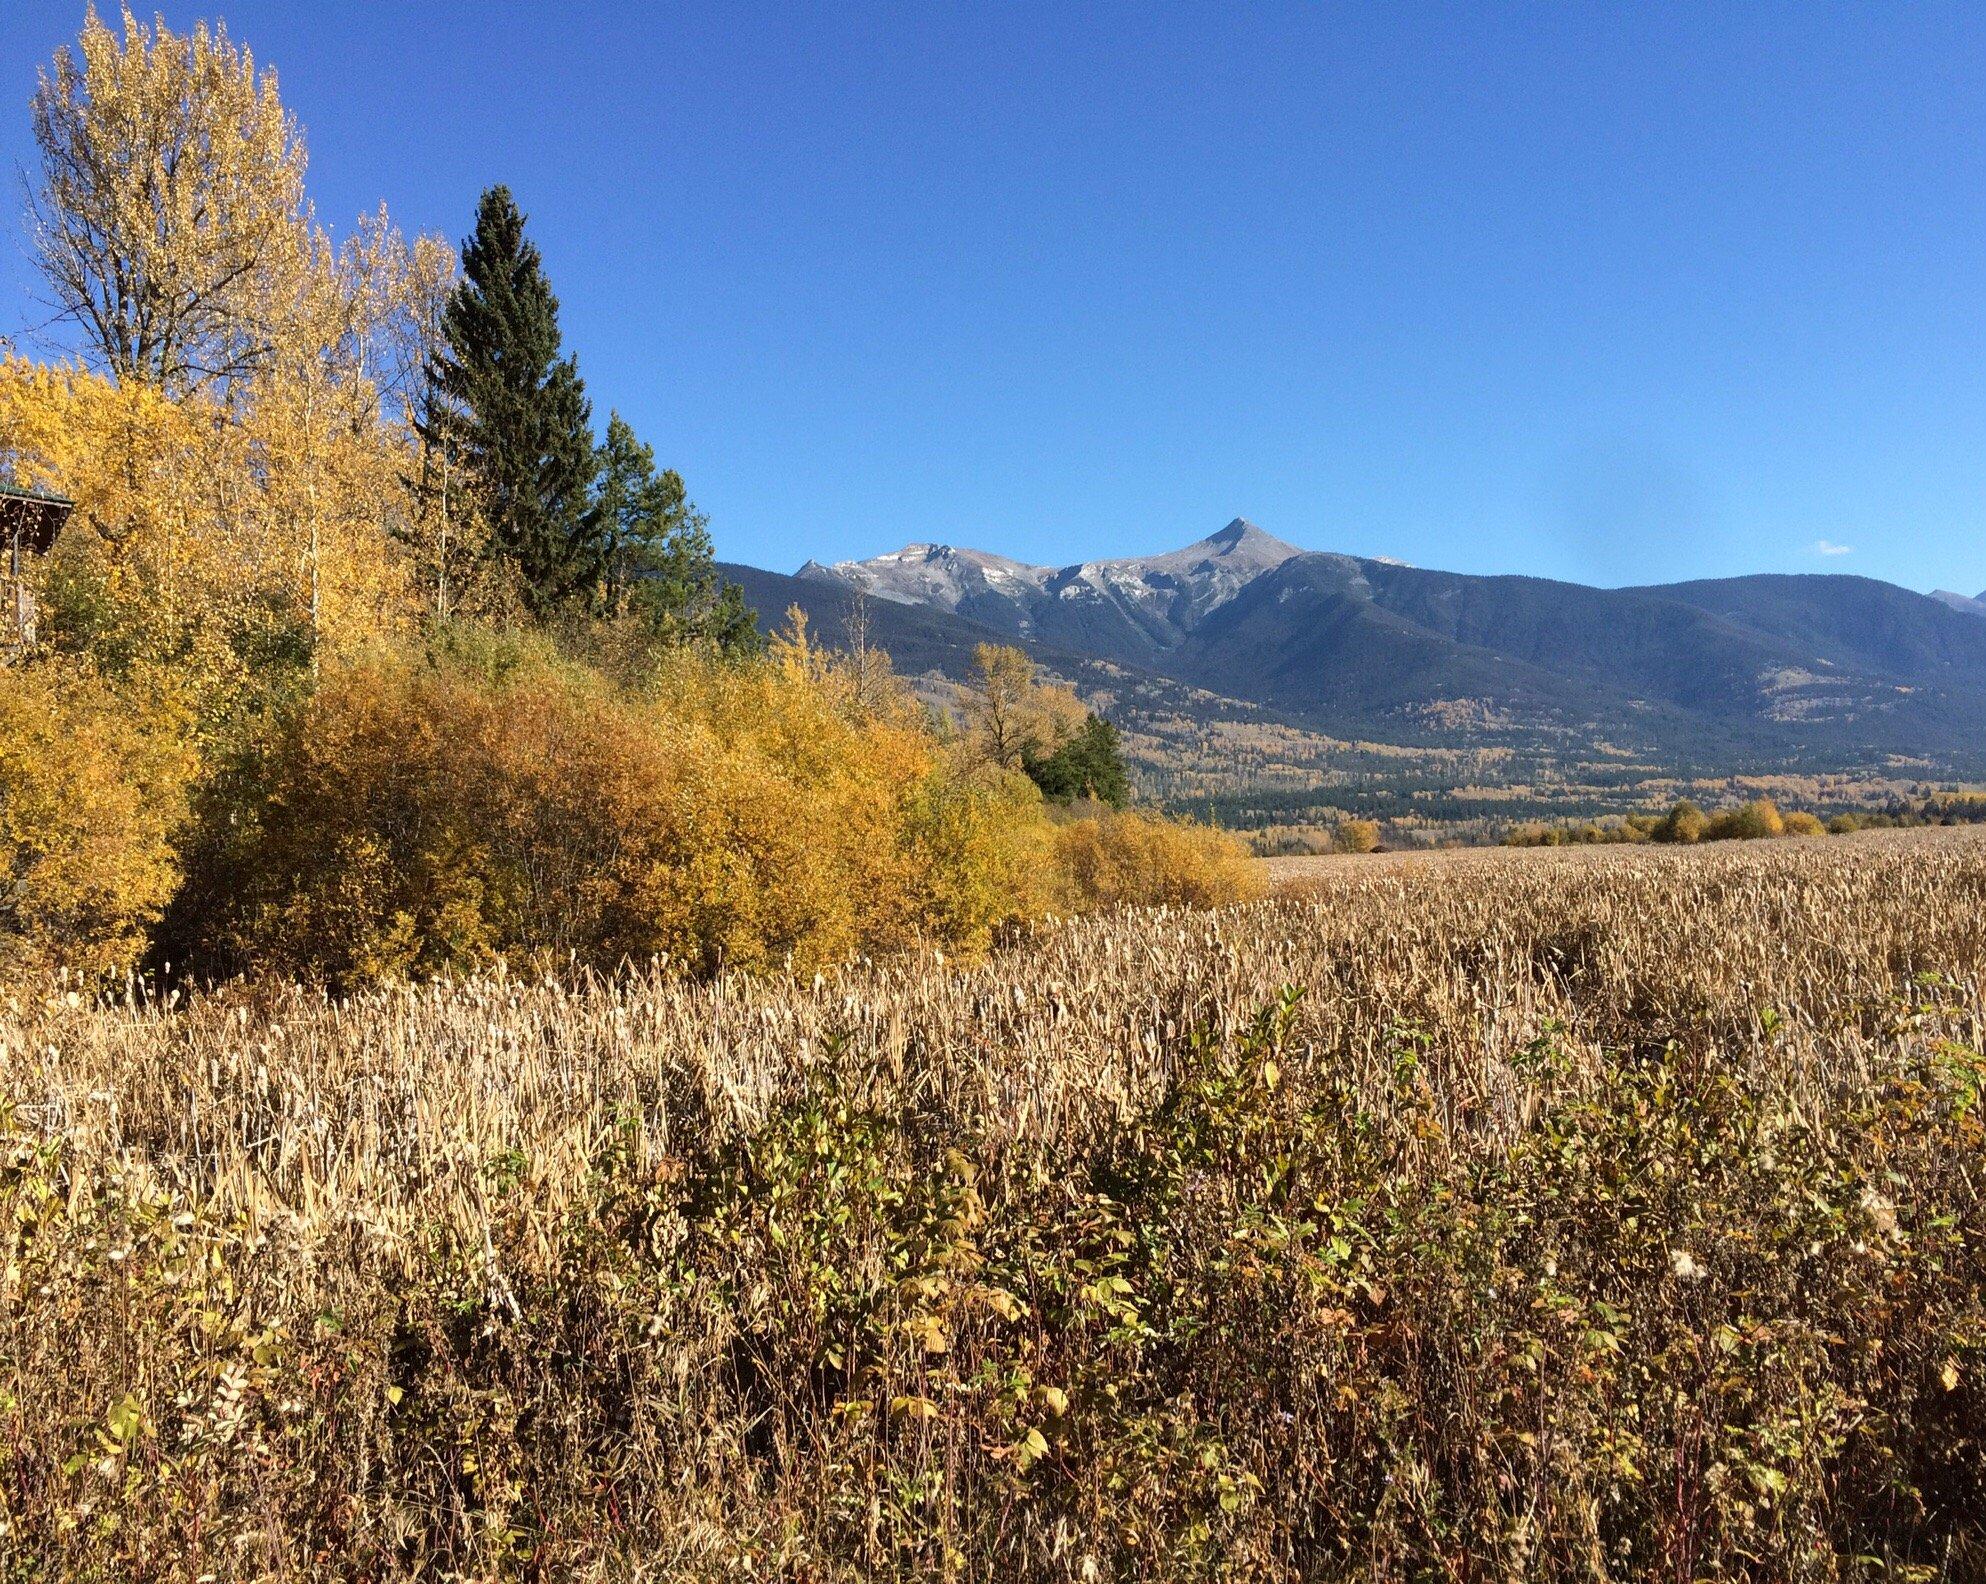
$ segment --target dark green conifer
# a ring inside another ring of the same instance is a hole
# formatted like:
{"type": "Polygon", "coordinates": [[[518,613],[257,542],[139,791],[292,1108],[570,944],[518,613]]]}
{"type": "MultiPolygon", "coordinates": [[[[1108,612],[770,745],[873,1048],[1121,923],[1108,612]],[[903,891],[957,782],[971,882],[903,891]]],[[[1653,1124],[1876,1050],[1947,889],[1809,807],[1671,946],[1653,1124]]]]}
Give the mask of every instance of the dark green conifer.
{"type": "Polygon", "coordinates": [[[652,448],[639,440],[625,420],[613,412],[598,456],[599,482],[594,506],[604,554],[599,604],[607,616],[639,616],[660,636],[676,641],[712,641],[728,651],[755,645],[758,635],[753,613],[744,605],[741,591],[717,574],[706,518],[688,499],[683,478],[673,469],[657,472],[652,448]]]}
{"type": "Polygon", "coordinates": [[[525,235],[525,220],[506,186],[486,190],[462,253],[463,278],[443,311],[444,348],[432,372],[441,400],[429,422],[429,441],[450,446],[476,483],[490,530],[492,552],[510,564],[526,607],[540,619],[594,596],[605,571],[605,544],[590,494],[598,466],[585,393],[573,359],[563,355],[557,305],[536,247],[525,235]]]}
{"type": "Polygon", "coordinates": [[[1022,767],[1046,797],[1056,802],[1087,798],[1121,808],[1129,798],[1129,785],[1116,727],[1092,711],[1081,728],[1044,757],[1025,756],[1022,767]]]}

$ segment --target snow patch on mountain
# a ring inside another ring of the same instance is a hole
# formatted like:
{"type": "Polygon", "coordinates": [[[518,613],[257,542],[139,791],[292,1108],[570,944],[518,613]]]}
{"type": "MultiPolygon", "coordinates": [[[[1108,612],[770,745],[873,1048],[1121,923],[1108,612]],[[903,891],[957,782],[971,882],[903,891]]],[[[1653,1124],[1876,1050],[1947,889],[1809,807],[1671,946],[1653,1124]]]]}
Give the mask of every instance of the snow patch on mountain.
{"type": "MultiPolygon", "coordinates": [[[[1185,548],[1154,556],[1096,560],[1055,568],[1030,565],[983,551],[921,542],[875,557],[824,565],[810,561],[798,570],[801,578],[840,581],[878,598],[969,613],[989,598],[1025,607],[1044,598],[1067,602],[1100,601],[1115,605],[1141,626],[1180,633],[1237,595],[1257,577],[1304,553],[1239,517],[1218,532],[1185,548]]],[[[1034,625],[1024,610],[1008,617],[1024,630],[1034,625]]]]}

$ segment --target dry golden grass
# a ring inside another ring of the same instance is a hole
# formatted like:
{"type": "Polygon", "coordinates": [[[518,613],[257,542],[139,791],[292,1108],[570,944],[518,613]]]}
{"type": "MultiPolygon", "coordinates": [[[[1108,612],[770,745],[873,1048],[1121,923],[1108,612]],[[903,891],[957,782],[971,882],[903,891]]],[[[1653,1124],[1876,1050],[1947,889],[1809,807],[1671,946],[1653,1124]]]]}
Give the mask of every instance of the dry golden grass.
{"type": "Polygon", "coordinates": [[[1139,912],[1070,921],[974,964],[899,957],[799,981],[523,983],[495,976],[332,1001],[295,991],[227,992],[184,1007],[95,1006],[55,989],[1,999],[0,1577],[1582,1578],[1981,1577],[1986,1361],[1979,1093],[1986,1080],[1986,840],[1938,830],[1689,850],[1585,849],[1303,860],[1303,890],[1219,913],[1139,912]]]}
{"type": "Polygon", "coordinates": [[[1959,852],[1978,847],[1986,836],[1960,827],[1921,827],[1896,830],[1873,830],[1826,838],[1797,833],[1777,840],[1771,852],[1725,844],[1702,847],[1655,844],[1570,844],[1554,847],[1450,847],[1357,854],[1331,853],[1278,856],[1261,860],[1271,890],[1282,895],[1323,894],[1344,885],[1358,886],[1378,875],[1475,881],[1495,877],[1526,875],[1535,877],[1618,867],[1645,876],[1660,874],[1670,864],[1697,873],[1714,873],[1729,865],[1748,870],[1777,854],[1781,856],[1826,845],[1902,851],[1943,846],[1959,852]]]}

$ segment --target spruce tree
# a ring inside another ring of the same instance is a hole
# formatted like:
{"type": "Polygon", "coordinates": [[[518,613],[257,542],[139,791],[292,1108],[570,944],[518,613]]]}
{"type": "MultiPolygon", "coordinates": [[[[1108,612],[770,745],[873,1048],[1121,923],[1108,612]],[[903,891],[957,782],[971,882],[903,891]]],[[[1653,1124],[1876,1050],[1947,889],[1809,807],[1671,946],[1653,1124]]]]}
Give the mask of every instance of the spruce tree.
{"type": "Polygon", "coordinates": [[[1117,728],[1092,711],[1081,728],[1045,756],[1023,755],[1023,769],[1049,800],[1061,802],[1087,797],[1120,808],[1128,801],[1130,788],[1117,728]]]}
{"type": "Polygon", "coordinates": [[[525,219],[505,186],[496,186],[482,194],[473,232],[462,248],[463,277],[446,305],[441,323],[445,346],[431,372],[444,402],[430,423],[429,441],[450,447],[478,487],[494,554],[511,564],[526,607],[539,619],[592,596],[605,572],[605,545],[590,493],[598,468],[585,393],[573,358],[563,355],[557,305],[536,246],[525,235],[525,219]]]}
{"type": "Polygon", "coordinates": [[[672,469],[657,473],[652,447],[640,441],[626,421],[613,412],[599,454],[599,481],[594,510],[601,536],[603,564],[600,605],[607,616],[639,616],[659,635],[675,641],[708,640],[727,650],[753,646],[758,636],[755,618],[743,602],[741,591],[717,574],[706,518],[688,499],[682,475],[672,469]]]}

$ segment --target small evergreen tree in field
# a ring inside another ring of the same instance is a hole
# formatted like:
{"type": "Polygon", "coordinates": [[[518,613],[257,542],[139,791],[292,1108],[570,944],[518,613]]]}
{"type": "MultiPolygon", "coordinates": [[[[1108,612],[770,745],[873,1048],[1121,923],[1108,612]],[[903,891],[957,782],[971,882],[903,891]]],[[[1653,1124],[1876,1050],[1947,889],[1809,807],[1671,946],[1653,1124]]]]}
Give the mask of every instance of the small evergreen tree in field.
{"type": "Polygon", "coordinates": [[[684,480],[674,469],[657,472],[652,448],[640,441],[625,420],[613,413],[598,455],[598,486],[593,513],[601,534],[602,570],[599,599],[604,615],[640,617],[657,635],[677,641],[709,640],[728,652],[757,646],[757,624],[739,589],[717,574],[706,518],[687,498],[684,480]]]}
{"type": "Polygon", "coordinates": [[[1078,729],[1044,756],[1027,755],[1022,767],[1047,798],[1066,802],[1083,796],[1120,808],[1128,801],[1129,786],[1116,727],[1092,711],[1078,729]]]}
{"type": "Polygon", "coordinates": [[[431,371],[442,402],[429,420],[429,442],[452,447],[476,484],[493,554],[512,565],[525,606],[538,618],[593,596],[604,574],[605,546],[591,497],[597,465],[587,399],[573,358],[563,356],[557,304],[535,245],[524,235],[525,220],[506,187],[486,190],[462,253],[462,277],[442,314],[443,349],[431,371]]]}

